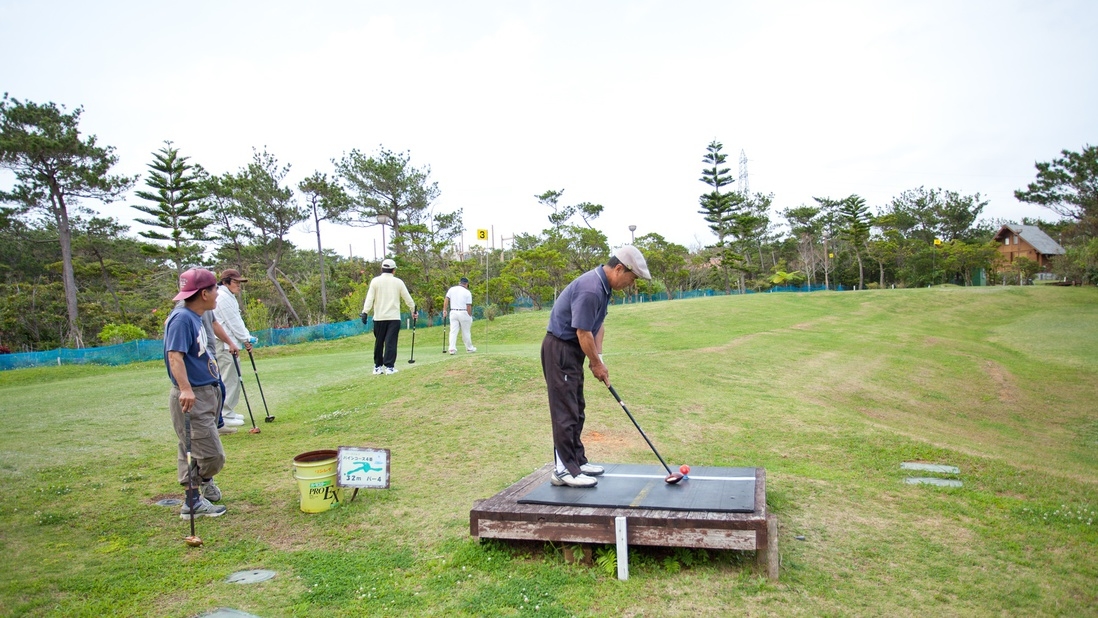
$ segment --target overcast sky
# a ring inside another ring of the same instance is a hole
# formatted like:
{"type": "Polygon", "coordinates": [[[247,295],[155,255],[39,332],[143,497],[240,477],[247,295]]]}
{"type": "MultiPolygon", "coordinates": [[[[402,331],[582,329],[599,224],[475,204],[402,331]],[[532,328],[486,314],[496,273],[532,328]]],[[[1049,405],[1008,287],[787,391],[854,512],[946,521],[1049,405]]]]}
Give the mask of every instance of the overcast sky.
{"type": "MultiPolygon", "coordinates": [[[[0,89],[18,99],[85,107],[81,128],[117,150],[117,173],[141,174],[165,139],[213,173],[235,172],[250,161],[253,147],[266,149],[291,167],[293,183],[317,170],[332,174],[332,161],[352,149],[407,151],[416,167],[428,167],[442,194],[434,206],[441,211],[463,210],[467,245],[478,228],[492,228],[496,238],[547,228],[547,210],[533,197],[549,189],[564,190],[563,203],[594,202],[606,207],[597,224],[614,246],[630,241],[630,224],[688,246],[713,242],[698,211],[702,158],[711,140],[721,141],[735,177],[741,150],[747,155],[750,192],[773,193],[775,211],[813,202],[812,198],[861,194],[875,211],[903,191],[923,186],[986,196],[985,219],[1057,218],[1051,211],[1015,201],[1013,192],[1035,179],[1034,164],[1098,141],[1098,1],[656,2],[495,1],[154,2],[0,1],[0,89]]],[[[381,234],[376,230],[325,227],[326,247],[372,258],[381,234]]],[[[129,224],[139,213],[123,203],[99,209],[129,224]]],[[[304,226],[291,237],[300,247],[316,247],[304,226]]]]}

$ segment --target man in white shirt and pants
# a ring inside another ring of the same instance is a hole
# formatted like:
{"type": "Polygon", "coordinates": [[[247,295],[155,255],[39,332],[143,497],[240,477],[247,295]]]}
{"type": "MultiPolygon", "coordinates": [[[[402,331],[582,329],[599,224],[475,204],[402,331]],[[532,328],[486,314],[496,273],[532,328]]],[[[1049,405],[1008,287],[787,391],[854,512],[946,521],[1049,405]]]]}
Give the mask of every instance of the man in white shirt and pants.
{"type": "MultiPolygon", "coordinates": [[[[221,273],[214,313],[225,332],[237,345],[250,351],[252,348],[251,335],[243,321],[237,296],[241,292],[242,284],[247,281],[237,269],[226,269],[221,273]]],[[[241,387],[241,379],[233,358],[239,350],[231,350],[227,344],[218,340],[216,350],[216,358],[218,369],[225,387],[225,395],[222,415],[227,425],[243,425],[243,416],[235,411],[235,407],[239,402],[241,387]]]]}
{"type": "Polygon", "coordinates": [[[374,375],[393,374],[397,372],[395,365],[400,324],[400,302],[402,298],[415,320],[418,316],[414,303],[404,282],[393,274],[396,268],[395,260],[385,258],[382,262],[382,274],[372,279],[369,285],[361,316],[364,325],[367,321],[367,315],[373,310],[375,343],[374,350],[374,375]]]}
{"type": "Polygon", "coordinates": [[[456,342],[458,331],[461,331],[463,339],[467,352],[475,352],[476,348],[472,344],[471,338],[472,312],[472,295],[468,289],[469,281],[466,277],[462,277],[458,285],[450,288],[446,294],[444,301],[444,314],[448,310],[450,319],[449,354],[456,355],[456,342]]]}

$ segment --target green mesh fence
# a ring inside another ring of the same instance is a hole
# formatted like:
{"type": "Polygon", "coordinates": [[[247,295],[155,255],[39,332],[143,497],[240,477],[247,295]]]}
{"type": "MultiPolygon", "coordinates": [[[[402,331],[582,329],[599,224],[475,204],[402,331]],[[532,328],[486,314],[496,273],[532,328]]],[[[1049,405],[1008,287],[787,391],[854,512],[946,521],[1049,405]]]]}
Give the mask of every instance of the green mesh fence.
{"type": "MultiPolygon", "coordinates": [[[[0,370],[69,364],[87,364],[120,365],[143,361],[161,360],[163,356],[163,342],[159,340],[136,340],[117,345],[78,349],[61,348],[48,351],[5,354],[0,354],[0,370]]],[[[372,316],[366,325],[359,320],[299,327],[267,329],[251,333],[258,339],[258,347],[295,344],[312,341],[338,339],[373,332],[372,316]]],[[[614,298],[614,304],[667,301],[669,296],[665,293],[628,295],[623,298],[614,298]]],[[[725,295],[723,291],[705,289],[677,292],[673,294],[674,299],[685,299],[725,295]]],[[[789,286],[770,289],[760,293],[785,292],[807,292],[825,290],[822,285],[810,286],[789,286]]],[[[421,312],[416,324],[417,328],[443,324],[443,317],[439,315],[429,316],[421,312]]],[[[521,299],[512,304],[512,309],[530,309],[534,304],[528,299],[521,299]]],[[[402,313],[401,328],[409,328],[411,315],[408,313],[402,313]]],[[[484,306],[476,306],[474,310],[474,318],[483,319],[484,306]]],[[[844,287],[838,286],[837,290],[842,291],[844,287]]]]}

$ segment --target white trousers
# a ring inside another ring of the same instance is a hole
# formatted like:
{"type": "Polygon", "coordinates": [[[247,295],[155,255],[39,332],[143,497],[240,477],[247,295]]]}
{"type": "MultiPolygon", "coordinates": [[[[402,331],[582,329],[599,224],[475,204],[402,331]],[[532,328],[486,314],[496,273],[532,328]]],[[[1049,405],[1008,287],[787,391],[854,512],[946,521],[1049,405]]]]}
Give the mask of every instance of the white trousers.
{"type": "Polygon", "coordinates": [[[472,316],[465,311],[450,310],[450,326],[449,349],[455,351],[458,331],[460,330],[463,338],[463,341],[467,351],[471,350],[473,346],[471,339],[472,316]]]}
{"type": "Polygon", "coordinates": [[[241,390],[241,377],[238,373],[232,355],[227,346],[218,341],[218,349],[216,353],[216,359],[220,375],[225,387],[225,394],[224,405],[222,414],[235,413],[235,408],[239,402],[241,390]]]}

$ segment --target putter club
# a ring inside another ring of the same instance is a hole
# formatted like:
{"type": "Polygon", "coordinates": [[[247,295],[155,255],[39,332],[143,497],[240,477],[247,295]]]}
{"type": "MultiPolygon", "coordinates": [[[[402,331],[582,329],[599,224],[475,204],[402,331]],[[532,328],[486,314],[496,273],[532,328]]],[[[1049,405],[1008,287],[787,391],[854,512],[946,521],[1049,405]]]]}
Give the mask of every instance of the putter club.
{"type": "MultiPolygon", "coordinates": [[[[197,466],[192,457],[191,448],[191,426],[189,418],[189,412],[183,411],[185,430],[185,441],[186,457],[188,469],[188,494],[187,499],[191,498],[189,493],[196,489],[195,478],[196,471],[197,466]]],[[[190,536],[185,537],[185,543],[191,547],[199,547],[203,545],[202,539],[196,535],[195,528],[195,512],[197,505],[192,503],[190,511],[190,536]]]]}
{"type": "Polygon", "coordinates": [[[675,484],[681,481],[684,475],[680,473],[674,473],[671,469],[660,455],[654,445],[641,428],[612,385],[607,385],[610,392],[628,416],[638,430],[669,475],[664,479],[667,484],[675,484]]]}
{"type": "Polygon", "coordinates": [[[256,366],[251,350],[249,348],[247,351],[257,382],[266,414],[265,421],[269,423],[274,421],[275,417],[271,415],[267,406],[256,366]]]}
{"type": "Polygon", "coordinates": [[[409,364],[413,364],[416,362],[414,358],[415,337],[416,329],[416,323],[417,319],[413,317],[412,328],[412,341],[410,357],[408,361],[409,364]]]}
{"type": "Polygon", "coordinates": [[[238,355],[234,354],[233,357],[233,361],[238,375],[241,391],[244,396],[252,425],[252,429],[248,433],[257,434],[261,431],[254,422],[254,418],[246,392],[244,385],[238,360],[238,355]]]}
{"type": "Polygon", "coordinates": [[[442,325],[443,337],[443,350],[442,350],[444,354],[448,353],[447,339],[446,324],[446,315],[443,311],[443,317],[441,327],[442,325]]]}

